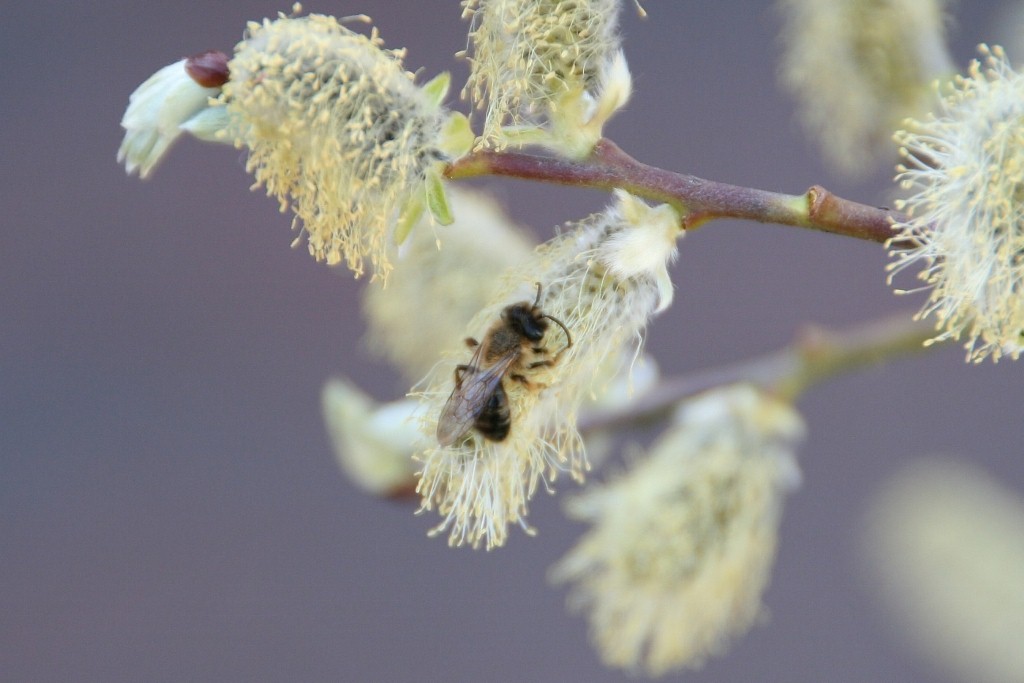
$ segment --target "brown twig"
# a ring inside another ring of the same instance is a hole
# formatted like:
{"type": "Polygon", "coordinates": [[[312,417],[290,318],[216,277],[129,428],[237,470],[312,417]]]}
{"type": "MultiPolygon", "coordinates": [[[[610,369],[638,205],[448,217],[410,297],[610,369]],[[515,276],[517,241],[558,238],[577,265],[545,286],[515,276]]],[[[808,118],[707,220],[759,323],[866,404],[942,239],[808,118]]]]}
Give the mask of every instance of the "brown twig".
{"type": "Polygon", "coordinates": [[[801,195],[788,195],[726,184],[652,167],[635,160],[609,139],[601,139],[588,158],[579,161],[508,151],[481,151],[470,154],[450,164],[444,173],[450,180],[487,175],[506,176],[575,186],[608,189],[620,188],[640,197],[673,205],[683,218],[682,229],[693,229],[713,219],[734,218],[800,227],[882,243],[895,237],[891,221],[903,218],[891,209],[872,207],[841,198],[816,184],[801,195]]]}
{"type": "Polygon", "coordinates": [[[815,384],[848,371],[883,362],[896,356],[926,349],[924,342],[934,336],[934,330],[927,325],[913,320],[912,314],[906,313],[881,319],[843,330],[829,330],[816,325],[809,325],[799,331],[792,343],[783,349],[749,360],[692,375],[662,380],[656,387],[627,405],[607,410],[589,413],[581,418],[578,426],[581,432],[640,424],[663,419],[683,399],[715,387],[741,382],[752,384],[791,401],[815,384]]]}

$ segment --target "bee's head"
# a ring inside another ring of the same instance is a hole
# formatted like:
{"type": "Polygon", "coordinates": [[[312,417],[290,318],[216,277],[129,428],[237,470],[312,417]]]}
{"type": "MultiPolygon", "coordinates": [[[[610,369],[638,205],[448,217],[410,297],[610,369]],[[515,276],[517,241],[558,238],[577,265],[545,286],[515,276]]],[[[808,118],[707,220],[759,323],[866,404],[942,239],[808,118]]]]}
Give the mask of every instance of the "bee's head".
{"type": "Polygon", "coordinates": [[[527,302],[521,302],[505,308],[502,314],[504,321],[516,332],[532,342],[536,342],[541,340],[548,326],[548,322],[536,307],[527,302]]]}

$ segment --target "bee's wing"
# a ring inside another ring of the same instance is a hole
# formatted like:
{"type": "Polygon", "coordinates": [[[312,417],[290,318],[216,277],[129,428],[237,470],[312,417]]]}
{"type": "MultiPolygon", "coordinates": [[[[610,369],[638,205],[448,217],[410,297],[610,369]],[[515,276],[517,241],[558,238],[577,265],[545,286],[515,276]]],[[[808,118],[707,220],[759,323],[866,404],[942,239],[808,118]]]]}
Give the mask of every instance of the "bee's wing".
{"type": "Polygon", "coordinates": [[[456,386],[442,410],[436,432],[438,443],[443,447],[451,445],[468,431],[488,403],[508,369],[520,354],[518,349],[511,351],[490,367],[480,370],[477,365],[482,347],[478,347],[460,386],[456,386]]]}

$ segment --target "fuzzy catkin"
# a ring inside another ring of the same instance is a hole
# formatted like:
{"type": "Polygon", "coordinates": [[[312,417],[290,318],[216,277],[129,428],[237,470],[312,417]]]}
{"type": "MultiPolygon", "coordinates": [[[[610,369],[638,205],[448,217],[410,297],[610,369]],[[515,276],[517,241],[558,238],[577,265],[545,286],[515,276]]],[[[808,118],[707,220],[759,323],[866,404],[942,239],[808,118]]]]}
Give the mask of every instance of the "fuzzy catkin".
{"type": "Polygon", "coordinates": [[[911,266],[921,266],[918,277],[929,288],[929,297],[918,317],[933,317],[938,331],[935,341],[966,338],[967,360],[1018,358],[1024,350],[1024,121],[1024,75],[1014,72],[1001,48],[981,47],[985,63],[973,62],[966,76],[956,79],[948,89],[937,114],[920,121],[910,121],[896,136],[904,162],[898,169],[897,180],[909,196],[896,204],[910,219],[896,223],[890,270],[897,273],[911,266]]]}
{"type": "Polygon", "coordinates": [[[804,431],[802,420],[791,407],[746,386],[717,388],[683,405],[677,421],[630,471],[607,484],[597,486],[568,502],[569,515],[592,525],[576,546],[551,569],[553,581],[572,584],[570,607],[587,613],[592,639],[606,664],[657,677],[676,669],[699,667],[707,657],[721,653],[731,640],[748,630],[761,612],[761,600],[774,558],[783,494],[796,486],[800,477],[793,452],[804,431]]]}
{"type": "Polygon", "coordinates": [[[283,210],[290,206],[296,216],[296,224],[307,236],[310,254],[330,264],[344,262],[357,276],[363,273],[366,260],[375,274],[385,275],[391,266],[387,254],[395,225],[408,202],[422,186],[427,170],[443,156],[438,148],[444,113],[412,82],[412,75],[403,70],[400,52],[384,50],[376,33],[369,37],[350,31],[331,16],[311,15],[252,23],[229,64],[231,79],[225,86],[222,100],[235,122],[236,145],[249,148],[247,168],[270,195],[277,197],[283,210]]]}
{"type": "MultiPolygon", "coordinates": [[[[558,353],[556,364],[523,371],[530,386],[518,381],[504,381],[512,423],[508,436],[498,443],[484,438],[474,430],[452,446],[431,448],[419,454],[421,510],[437,510],[444,519],[432,533],[448,533],[450,544],[492,548],[505,544],[508,526],[514,522],[529,532],[528,503],[540,485],[548,486],[562,471],[581,481],[588,466],[581,438],[575,427],[577,413],[583,401],[604,391],[613,374],[602,369],[609,360],[636,356],[646,323],[672,299],[666,265],[675,257],[679,228],[679,215],[665,204],[654,208],[621,191],[614,206],[581,222],[536,250],[533,258],[507,276],[502,292],[468,326],[469,335],[482,339],[506,306],[522,301],[532,303],[538,282],[541,287],[540,310],[564,323],[572,338],[571,347],[559,325],[551,324],[542,342],[549,358],[558,353]],[[622,352],[631,343],[635,344],[633,356],[622,352]]],[[[440,413],[453,388],[454,366],[469,360],[464,347],[438,365],[423,391],[425,433],[434,435],[440,413]]]]}
{"type": "Polygon", "coordinates": [[[471,73],[464,92],[480,107],[487,107],[482,139],[492,144],[501,139],[501,127],[533,123],[556,110],[564,98],[586,93],[595,98],[603,88],[606,69],[621,45],[618,27],[619,0],[465,0],[464,15],[471,18],[470,45],[471,73]]]}
{"type": "Polygon", "coordinates": [[[783,16],[781,82],[795,95],[804,127],[815,137],[824,158],[835,168],[850,175],[861,175],[886,154],[891,154],[890,137],[904,117],[920,115],[932,103],[931,80],[955,71],[944,42],[946,0],[780,0],[779,7],[783,16]]]}

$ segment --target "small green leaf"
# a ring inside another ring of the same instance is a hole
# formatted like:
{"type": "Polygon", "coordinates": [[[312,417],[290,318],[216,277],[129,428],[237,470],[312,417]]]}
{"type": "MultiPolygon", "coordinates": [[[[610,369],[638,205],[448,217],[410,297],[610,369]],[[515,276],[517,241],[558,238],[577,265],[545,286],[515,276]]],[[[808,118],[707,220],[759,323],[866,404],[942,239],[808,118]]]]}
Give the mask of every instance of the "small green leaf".
{"type": "Polygon", "coordinates": [[[413,228],[424,214],[425,204],[423,198],[417,197],[408,202],[398,220],[394,233],[394,242],[398,247],[408,238],[413,228]]]}
{"type": "Polygon", "coordinates": [[[524,126],[505,126],[500,129],[501,138],[504,143],[513,147],[523,147],[531,145],[547,146],[551,146],[551,133],[542,127],[533,125],[526,125],[524,126]]]}
{"type": "Polygon", "coordinates": [[[435,170],[432,170],[427,172],[426,181],[426,201],[431,213],[436,221],[442,225],[448,225],[452,223],[454,218],[449,205],[447,199],[442,178],[439,172],[435,170]]]}
{"type": "Polygon", "coordinates": [[[433,104],[438,107],[442,104],[449,90],[451,77],[449,72],[442,72],[422,86],[422,91],[433,104]]]}
{"type": "Polygon", "coordinates": [[[442,133],[440,146],[443,151],[454,158],[462,157],[470,151],[475,140],[475,136],[473,132],[468,118],[460,112],[452,112],[445,123],[442,133]]]}

